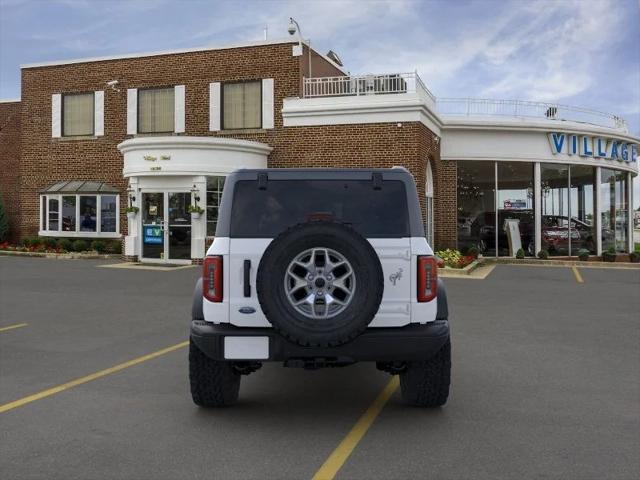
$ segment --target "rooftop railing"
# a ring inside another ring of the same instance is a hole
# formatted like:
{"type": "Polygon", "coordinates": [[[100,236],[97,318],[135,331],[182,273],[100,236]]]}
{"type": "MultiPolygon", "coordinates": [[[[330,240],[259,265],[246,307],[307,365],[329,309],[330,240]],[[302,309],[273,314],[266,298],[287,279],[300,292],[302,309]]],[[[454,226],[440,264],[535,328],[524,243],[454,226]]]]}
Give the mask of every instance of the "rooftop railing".
{"type": "Polygon", "coordinates": [[[415,71],[410,73],[372,74],[352,76],[318,77],[304,79],[304,90],[303,94],[304,98],[347,96],[378,95],[388,94],[425,93],[434,102],[435,98],[429,91],[415,71]]]}
{"type": "Polygon", "coordinates": [[[428,105],[442,115],[476,117],[485,116],[490,117],[533,118],[550,120],[579,122],[616,129],[628,133],[628,128],[624,119],[615,115],[591,109],[560,104],[519,100],[505,100],[462,98],[436,98],[428,89],[416,72],[408,73],[376,74],[305,78],[303,84],[303,98],[385,95],[414,93],[422,96],[428,105]]]}
{"type": "Polygon", "coordinates": [[[629,132],[625,120],[615,115],[585,108],[552,103],[517,100],[503,100],[460,98],[438,98],[436,102],[438,113],[445,115],[468,116],[487,116],[533,118],[552,120],[581,122],[620,130],[629,132]]]}

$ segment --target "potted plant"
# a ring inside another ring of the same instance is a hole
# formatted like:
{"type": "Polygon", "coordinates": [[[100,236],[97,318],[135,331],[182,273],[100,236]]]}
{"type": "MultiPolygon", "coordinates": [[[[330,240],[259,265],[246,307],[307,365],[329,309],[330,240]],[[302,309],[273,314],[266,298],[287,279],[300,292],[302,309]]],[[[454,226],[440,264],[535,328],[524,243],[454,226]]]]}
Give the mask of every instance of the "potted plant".
{"type": "Polygon", "coordinates": [[[537,257],[540,259],[544,260],[548,259],[549,255],[548,251],[546,249],[542,249],[538,252],[537,257]]]}
{"type": "Polygon", "coordinates": [[[630,259],[631,262],[636,263],[640,263],[640,249],[636,249],[635,251],[630,253],[629,255],[630,259]]]}
{"type": "Polygon", "coordinates": [[[603,252],[603,261],[610,262],[615,262],[617,256],[615,248],[616,247],[610,246],[606,252],[603,252]]]}
{"type": "Polygon", "coordinates": [[[580,249],[578,252],[578,256],[579,260],[584,261],[588,261],[590,252],[586,249],[580,249]]]}
{"type": "Polygon", "coordinates": [[[516,253],[516,258],[519,259],[524,259],[525,257],[525,253],[524,249],[520,248],[516,253]]]}
{"type": "Polygon", "coordinates": [[[189,205],[188,210],[188,211],[191,215],[193,220],[196,220],[200,218],[204,212],[204,211],[200,206],[196,205],[189,205]]]}
{"type": "Polygon", "coordinates": [[[134,220],[139,210],[139,208],[135,206],[130,206],[125,209],[125,212],[126,210],[128,220],[134,220]]]}

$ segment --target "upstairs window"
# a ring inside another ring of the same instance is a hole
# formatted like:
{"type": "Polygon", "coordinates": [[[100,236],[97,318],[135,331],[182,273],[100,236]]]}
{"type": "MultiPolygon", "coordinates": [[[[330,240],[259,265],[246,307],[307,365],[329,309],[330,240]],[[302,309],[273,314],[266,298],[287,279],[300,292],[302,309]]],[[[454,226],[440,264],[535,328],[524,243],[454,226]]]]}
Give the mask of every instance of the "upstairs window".
{"type": "Polygon", "coordinates": [[[223,84],[222,94],[223,98],[222,105],[222,129],[258,129],[262,128],[262,81],[250,81],[252,82],[231,83],[223,84]]]}
{"type": "Polygon", "coordinates": [[[138,133],[165,133],[174,132],[175,126],[175,89],[172,87],[168,88],[148,89],[142,89],[138,91],[138,117],[137,121],[138,129],[138,133]]]}
{"type": "Polygon", "coordinates": [[[62,105],[62,136],[66,137],[75,136],[90,136],[94,135],[94,122],[95,114],[94,109],[95,107],[94,92],[84,93],[65,94],[62,96],[63,100],[62,105]]]}

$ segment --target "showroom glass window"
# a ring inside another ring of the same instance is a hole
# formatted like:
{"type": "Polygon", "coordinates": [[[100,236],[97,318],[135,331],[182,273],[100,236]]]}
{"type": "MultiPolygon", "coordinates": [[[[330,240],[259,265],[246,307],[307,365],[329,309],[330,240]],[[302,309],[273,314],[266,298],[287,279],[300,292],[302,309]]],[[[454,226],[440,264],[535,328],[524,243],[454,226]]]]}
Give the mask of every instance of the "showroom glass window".
{"type": "Polygon", "coordinates": [[[43,221],[41,226],[42,233],[48,233],[60,236],[75,236],[80,237],[87,235],[94,237],[104,234],[111,236],[118,233],[118,208],[119,196],[111,194],[96,195],[80,194],[47,194],[41,196],[41,214],[43,221]]]}
{"type": "Polygon", "coordinates": [[[222,129],[259,129],[262,125],[261,121],[262,115],[261,109],[262,105],[262,84],[259,80],[250,82],[228,83],[223,84],[222,89],[223,102],[222,103],[222,129]]]}
{"type": "Polygon", "coordinates": [[[583,249],[588,250],[590,254],[596,255],[597,251],[597,235],[594,215],[595,213],[595,189],[596,167],[581,165],[571,165],[569,170],[570,180],[570,196],[569,200],[570,220],[569,228],[571,233],[570,238],[570,251],[572,256],[576,256],[583,249]]]}
{"type": "Polygon", "coordinates": [[[541,173],[541,248],[547,250],[551,256],[569,255],[569,166],[561,164],[548,164],[542,163],[540,167],[541,173]]]}
{"type": "Polygon", "coordinates": [[[89,93],[67,94],[63,94],[62,111],[62,135],[66,137],[69,136],[90,136],[94,134],[94,111],[95,105],[93,92],[89,93]]]}
{"type": "Polygon", "coordinates": [[[169,88],[139,89],[138,94],[138,133],[169,133],[174,131],[174,125],[175,105],[174,101],[175,91],[173,87],[169,88]]]}
{"type": "Polygon", "coordinates": [[[628,200],[629,196],[627,179],[629,175],[625,172],[602,168],[601,171],[601,190],[600,195],[602,204],[601,211],[601,223],[602,245],[603,253],[612,248],[617,252],[626,252],[628,248],[628,229],[629,209],[628,200]]]}
{"type": "Polygon", "coordinates": [[[457,161],[458,177],[457,210],[458,232],[458,245],[461,251],[465,251],[474,246],[485,255],[494,256],[496,252],[495,231],[496,218],[495,211],[495,188],[496,184],[495,169],[495,162],[485,161],[457,161]]]}
{"type": "Polygon", "coordinates": [[[216,230],[219,211],[219,207],[225,180],[225,176],[211,176],[207,178],[206,214],[207,228],[206,235],[210,237],[214,236],[216,230]]]}
{"type": "Polygon", "coordinates": [[[497,230],[498,256],[515,256],[519,249],[523,249],[527,255],[535,255],[535,227],[534,204],[534,168],[533,163],[525,162],[497,162],[497,173],[498,185],[497,208],[498,215],[497,230]]]}

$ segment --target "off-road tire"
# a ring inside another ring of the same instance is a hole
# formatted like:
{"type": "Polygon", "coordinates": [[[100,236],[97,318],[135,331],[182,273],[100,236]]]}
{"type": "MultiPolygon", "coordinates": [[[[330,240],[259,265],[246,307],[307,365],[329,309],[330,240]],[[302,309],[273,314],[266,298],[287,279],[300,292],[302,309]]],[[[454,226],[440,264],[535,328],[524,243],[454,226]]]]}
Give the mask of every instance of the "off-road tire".
{"type": "Polygon", "coordinates": [[[384,279],[381,265],[376,252],[370,243],[358,233],[347,225],[325,221],[315,221],[293,226],[275,238],[264,252],[257,271],[256,289],[261,308],[268,320],[279,333],[292,342],[303,346],[320,347],[338,346],[347,343],[362,333],[373,319],[379,308],[384,288],[384,279]],[[348,307],[339,314],[321,321],[311,321],[296,311],[287,300],[284,285],[285,271],[295,256],[306,249],[316,247],[328,248],[339,252],[347,258],[353,269],[356,279],[356,291],[348,307]]]}
{"type": "Polygon", "coordinates": [[[448,399],[450,383],[451,359],[451,347],[450,338],[435,355],[427,361],[413,362],[408,362],[405,371],[400,374],[400,381],[402,397],[407,404],[423,407],[438,407],[444,405],[448,399]]]}
{"type": "Polygon", "coordinates": [[[232,362],[215,361],[206,356],[195,344],[190,338],[189,351],[189,373],[191,394],[194,404],[203,407],[221,407],[233,405],[238,399],[241,375],[233,366],[232,362]]]}

